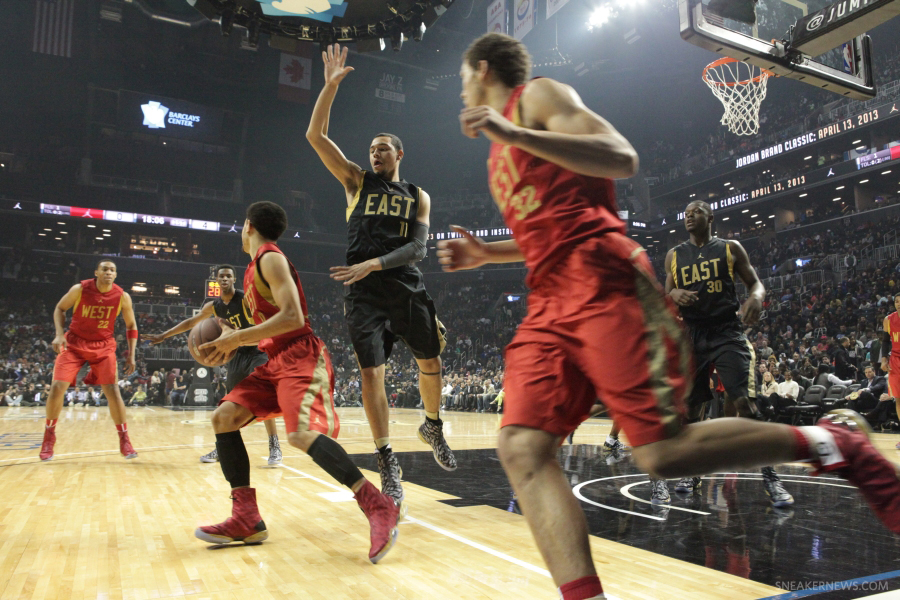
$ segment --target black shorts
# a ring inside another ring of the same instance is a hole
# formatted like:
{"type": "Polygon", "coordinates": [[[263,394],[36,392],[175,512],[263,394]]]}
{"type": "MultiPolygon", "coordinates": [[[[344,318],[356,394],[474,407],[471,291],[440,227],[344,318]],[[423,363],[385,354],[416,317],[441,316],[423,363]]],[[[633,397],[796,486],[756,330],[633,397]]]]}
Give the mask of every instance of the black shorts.
{"type": "Polygon", "coordinates": [[[716,371],[728,397],[733,400],[743,397],[756,398],[755,353],[739,322],[711,327],[702,327],[688,326],[694,349],[695,365],[695,377],[689,405],[695,407],[713,398],[710,387],[711,367],[715,367],[716,371]]]}
{"type": "Polygon", "coordinates": [[[373,272],[363,279],[347,287],[345,294],[345,315],[352,344],[361,368],[382,366],[390,356],[395,341],[399,339],[404,341],[416,359],[430,359],[438,357],[444,348],[446,330],[437,318],[433,301],[426,291],[422,273],[415,267],[402,267],[386,271],[373,272]]]}
{"type": "Polygon", "coordinates": [[[261,351],[255,347],[246,346],[239,348],[233,359],[226,364],[226,389],[228,393],[259,366],[266,364],[268,357],[266,353],[261,351]]]}

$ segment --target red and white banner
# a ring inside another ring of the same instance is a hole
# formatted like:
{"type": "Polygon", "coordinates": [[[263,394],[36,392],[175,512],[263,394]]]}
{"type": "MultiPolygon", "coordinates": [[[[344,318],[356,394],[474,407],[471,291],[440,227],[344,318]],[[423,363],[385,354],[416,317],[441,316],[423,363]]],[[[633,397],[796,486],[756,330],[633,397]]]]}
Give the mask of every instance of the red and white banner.
{"type": "Polygon", "coordinates": [[[537,0],[514,0],[513,21],[513,35],[516,39],[521,40],[531,31],[536,21],[537,7],[537,0]]]}
{"type": "Polygon", "coordinates": [[[498,33],[507,34],[507,18],[506,4],[505,0],[496,0],[488,6],[487,13],[487,33],[498,33]]]}
{"type": "Polygon", "coordinates": [[[309,102],[311,86],[312,66],[312,45],[308,43],[299,43],[296,53],[282,52],[280,61],[278,97],[280,100],[305,104],[309,102]]]}
{"type": "Polygon", "coordinates": [[[72,44],[73,22],[75,7],[75,0],[35,0],[35,18],[32,51],[67,58],[72,58],[72,44]]]}

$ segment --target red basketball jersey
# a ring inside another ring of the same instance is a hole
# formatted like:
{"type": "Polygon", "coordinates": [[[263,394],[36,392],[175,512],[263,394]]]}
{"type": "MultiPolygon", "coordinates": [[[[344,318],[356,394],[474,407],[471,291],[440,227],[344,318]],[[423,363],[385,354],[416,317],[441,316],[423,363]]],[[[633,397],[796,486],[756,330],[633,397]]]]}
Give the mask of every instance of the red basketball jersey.
{"type": "MultiPolygon", "coordinates": [[[[265,253],[274,252],[285,255],[275,243],[266,243],[260,247],[245,273],[244,280],[244,299],[248,305],[254,324],[259,324],[277,314],[280,310],[276,303],[268,284],[259,269],[259,261],[265,253]]],[[[288,261],[291,274],[297,288],[305,321],[304,327],[261,341],[258,347],[271,355],[289,345],[293,340],[312,333],[305,296],[297,273],[293,265],[288,261]]]]}
{"type": "MultiPolygon", "coordinates": [[[[613,180],[579,175],[513,146],[493,143],[488,161],[489,181],[492,194],[525,257],[529,273],[526,283],[533,289],[541,276],[584,241],[608,232],[626,233],[625,224],[618,218],[613,180]]],[[[524,84],[514,90],[504,110],[503,116],[520,126],[519,100],[524,89],[524,84]]]]}
{"type": "Polygon", "coordinates": [[[887,317],[888,327],[886,331],[890,336],[892,344],[891,353],[891,363],[900,364],[900,313],[894,312],[887,317]]]}
{"type": "Polygon", "coordinates": [[[113,284],[110,291],[102,293],[98,290],[95,279],[89,279],[81,282],[81,289],[72,310],[72,319],[68,330],[81,338],[90,341],[101,341],[113,338],[115,320],[121,310],[121,303],[124,291],[120,286],[113,284]]]}

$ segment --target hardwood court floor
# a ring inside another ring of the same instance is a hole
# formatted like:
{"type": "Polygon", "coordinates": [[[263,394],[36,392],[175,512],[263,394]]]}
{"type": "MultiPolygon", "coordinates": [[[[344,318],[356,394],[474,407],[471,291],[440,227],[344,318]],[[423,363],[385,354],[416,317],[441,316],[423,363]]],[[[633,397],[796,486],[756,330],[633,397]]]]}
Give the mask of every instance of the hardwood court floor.
{"type": "MultiPolygon", "coordinates": [[[[201,464],[198,457],[214,447],[208,412],[176,412],[160,407],[130,409],[128,423],[139,458],[126,462],[118,453],[116,434],[105,408],[65,408],[60,418],[55,459],[43,464],[37,459],[43,427],[43,408],[0,408],[0,598],[131,599],[168,598],[263,599],[267,598],[364,599],[556,598],[556,591],[522,516],[487,505],[467,505],[449,494],[414,483],[410,472],[404,485],[410,510],[396,547],[378,566],[368,563],[368,526],[352,498],[300,451],[286,446],[280,421],[284,466],[268,469],[265,429],[257,424],[243,430],[253,464],[251,476],[271,536],[263,545],[213,548],[193,537],[195,526],[219,522],[230,513],[229,490],[218,464],[201,464]]],[[[592,536],[591,541],[598,570],[610,597],[623,598],[754,598],[778,595],[781,589],[650,551],[592,536]]],[[[482,450],[496,447],[497,415],[445,413],[447,439],[455,450],[482,450]]],[[[423,413],[412,410],[392,410],[392,444],[403,460],[428,450],[414,435],[423,413]]],[[[340,409],[342,428],[340,440],[351,454],[364,455],[374,450],[362,408],[340,409]]],[[[576,444],[601,444],[609,428],[609,420],[591,420],[576,433],[576,444]]],[[[892,436],[879,436],[879,445],[892,449],[892,436]]],[[[474,471],[471,486],[485,485],[474,471]]],[[[378,474],[365,470],[367,477],[377,484],[378,474]]],[[[462,461],[457,476],[463,476],[467,465],[462,461]]],[[[500,477],[494,488],[507,485],[500,477]]],[[[372,464],[359,455],[360,464],[372,464]]]]}

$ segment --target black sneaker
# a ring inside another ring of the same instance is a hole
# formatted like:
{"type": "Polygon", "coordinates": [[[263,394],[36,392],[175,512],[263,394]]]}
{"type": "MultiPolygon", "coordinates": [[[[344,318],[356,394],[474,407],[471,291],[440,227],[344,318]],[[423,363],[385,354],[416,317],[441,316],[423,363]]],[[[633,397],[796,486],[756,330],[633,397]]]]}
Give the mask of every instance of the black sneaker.
{"type": "Polygon", "coordinates": [[[668,504],[670,503],[670,495],[668,491],[666,479],[651,479],[652,492],[651,497],[651,504],[655,505],[668,504]]]}
{"type": "Polygon", "coordinates": [[[761,470],[763,476],[764,488],[771,502],[773,507],[778,508],[788,507],[794,504],[794,499],[785,489],[781,481],[772,467],[763,467],[761,470]]]}
{"type": "Polygon", "coordinates": [[[417,433],[420,440],[432,447],[434,457],[437,463],[444,469],[448,471],[454,471],[457,467],[457,463],[454,454],[447,444],[442,432],[442,421],[432,421],[426,418],[426,420],[419,428],[417,433]]]}
{"type": "Polygon", "coordinates": [[[701,477],[684,477],[675,486],[674,490],[678,493],[686,493],[699,492],[701,487],[701,477]]]}
{"type": "Polygon", "coordinates": [[[382,493],[393,498],[398,505],[404,500],[404,493],[401,485],[402,471],[395,455],[391,452],[376,451],[379,471],[382,483],[382,493]]]}

